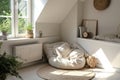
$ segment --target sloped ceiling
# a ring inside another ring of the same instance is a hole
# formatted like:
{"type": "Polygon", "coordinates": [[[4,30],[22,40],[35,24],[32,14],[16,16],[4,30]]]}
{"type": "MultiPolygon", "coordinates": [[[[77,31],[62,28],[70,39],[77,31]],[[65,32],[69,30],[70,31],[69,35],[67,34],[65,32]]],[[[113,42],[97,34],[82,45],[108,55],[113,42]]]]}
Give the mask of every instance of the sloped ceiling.
{"type": "Polygon", "coordinates": [[[61,23],[70,11],[77,1],[78,0],[48,0],[48,1],[42,12],[38,18],[37,22],[46,23],[61,23]]]}

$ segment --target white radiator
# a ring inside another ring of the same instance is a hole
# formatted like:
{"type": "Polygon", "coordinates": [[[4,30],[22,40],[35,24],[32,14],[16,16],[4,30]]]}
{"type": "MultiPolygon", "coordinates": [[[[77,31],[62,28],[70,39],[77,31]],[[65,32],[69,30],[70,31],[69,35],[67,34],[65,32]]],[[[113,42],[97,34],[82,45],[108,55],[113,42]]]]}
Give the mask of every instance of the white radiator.
{"type": "Polygon", "coordinates": [[[35,61],[42,59],[42,44],[26,44],[28,45],[24,45],[14,46],[14,55],[20,57],[23,61],[23,63],[27,63],[35,61]]]}

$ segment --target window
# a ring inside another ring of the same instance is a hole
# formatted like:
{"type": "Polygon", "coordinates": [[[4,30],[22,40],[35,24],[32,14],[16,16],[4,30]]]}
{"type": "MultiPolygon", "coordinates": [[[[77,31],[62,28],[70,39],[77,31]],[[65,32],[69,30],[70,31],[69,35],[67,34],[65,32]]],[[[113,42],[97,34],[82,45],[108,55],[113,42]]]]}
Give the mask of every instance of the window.
{"type": "Polygon", "coordinates": [[[5,21],[6,21],[10,24],[8,33],[11,34],[11,19],[12,21],[11,17],[12,19],[11,11],[12,13],[10,5],[11,6],[10,2],[11,4],[11,1],[9,0],[1,0],[0,5],[0,24],[1,24],[5,21]]]}
{"type": "Polygon", "coordinates": [[[0,5],[0,24],[1,24],[5,21],[7,21],[9,23],[9,27],[8,36],[11,37],[18,37],[23,36],[23,35],[25,32],[25,26],[29,23],[27,22],[31,22],[31,0],[1,0],[0,5]]]}

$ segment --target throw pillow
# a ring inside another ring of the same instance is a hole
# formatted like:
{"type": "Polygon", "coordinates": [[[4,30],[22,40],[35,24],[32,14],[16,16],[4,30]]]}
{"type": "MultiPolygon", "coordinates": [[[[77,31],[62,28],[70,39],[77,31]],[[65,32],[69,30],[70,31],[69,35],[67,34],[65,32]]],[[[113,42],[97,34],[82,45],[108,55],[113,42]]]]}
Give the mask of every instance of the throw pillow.
{"type": "Polygon", "coordinates": [[[97,59],[93,56],[88,56],[86,60],[87,61],[87,65],[92,68],[95,68],[97,64],[97,59]]]}

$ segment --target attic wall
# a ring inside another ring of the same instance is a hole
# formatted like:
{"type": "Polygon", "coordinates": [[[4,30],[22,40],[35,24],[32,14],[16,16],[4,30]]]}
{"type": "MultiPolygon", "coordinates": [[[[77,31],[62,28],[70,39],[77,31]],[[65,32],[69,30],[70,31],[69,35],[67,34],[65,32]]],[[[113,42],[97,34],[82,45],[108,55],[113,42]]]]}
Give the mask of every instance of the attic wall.
{"type": "Polygon", "coordinates": [[[76,33],[77,29],[77,6],[78,6],[76,3],[75,5],[70,12],[66,17],[62,23],[61,26],[61,32],[60,30],[61,34],[61,37],[63,41],[71,42],[75,42],[76,41],[76,37],[77,33],[76,35],[77,31],[76,33]]]}
{"type": "Polygon", "coordinates": [[[61,37],[60,36],[60,30],[59,32],[60,28],[60,25],[61,23],[70,11],[71,9],[77,1],[78,0],[48,0],[48,1],[45,6],[44,8],[37,18],[37,21],[35,23],[35,31],[34,29],[35,33],[35,37],[39,37],[39,31],[42,31],[42,35],[43,33],[42,37],[57,36],[61,37]]]}
{"type": "Polygon", "coordinates": [[[61,34],[61,38],[64,42],[65,41],[72,43],[76,42],[77,36],[78,24],[79,26],[82,20],[82,16],[83,12],[82,14],[83,10],[83,2],[79,2],[79,0],[74,6],[69,13],[65,18],[63,22],[61,24],[61,32],[60,30],[61,34]]]}
{"type": "Polygon", "coordinates": [[[40,35],[40,30],[42,33],[42,37],[60,37],[60,24],[58,23],[37,23],[36,26],[36,37],[39,37],[40,35]]]}
{"type": "Polygon", "coordinates": [[[70,11],[71,9],[77,1],[78,0],[48,0],[44,8],[38,18],[37,22],[40,23],[61,23],[63,20],[67,15],[70,11]]]}
{"type": "Polygon", "coordinates": [[[85,50],[87,50],[88,53],[92,55],[93,55],[100,60],[101,60],[102,64],[103,64],[103,68],[110,69],[111,66],[115,68],[120,68],[120,61],[119,63],[120,59],[120,43],[109,42],[97,40],[87,39],[82,38],[78,38],[77,41],[85,50]]]}
{"type": "Polygon", "coordinates": [[[93,0],[86,0],[84,6],[84,18],[87,19],[98,19],[98,33],[101,34],[115,34],[117,31],[117,27],[120,26],[119,23],[120,25],[120,8],[119,10],[120,6],[120,0],[111,0],[111,4],[110,5],[107,9],[103,10],[100,11],[95,9],[93,5],[93,0]]]}
{"type": "Polygon", "coordinates": [[[32,0],[32,21],[34,29],[33,32],[34,30],[34,35],[35,39],[37,37],[36,34],[37,36],[37,31],[36,27],[37,25],[36,24],[39,16],[44,8],[44,7],[46,4],[48,0],[32,0]]]}

